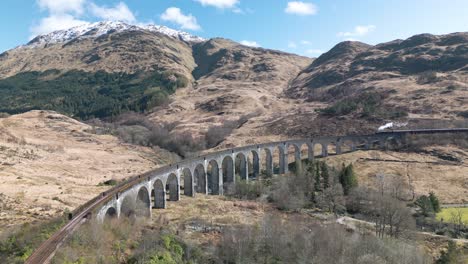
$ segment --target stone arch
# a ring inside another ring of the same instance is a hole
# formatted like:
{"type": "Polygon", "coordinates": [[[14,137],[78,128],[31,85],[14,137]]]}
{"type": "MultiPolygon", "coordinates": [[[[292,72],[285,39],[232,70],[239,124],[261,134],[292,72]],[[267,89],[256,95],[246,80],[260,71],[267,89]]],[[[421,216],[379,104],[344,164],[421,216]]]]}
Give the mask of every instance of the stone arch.
{"type": "Polygon", "coordinates": [[[179,186],[178,179],[175,173],[171,173],[168,177],[167,181],[166,182],[166,193],[168,193],[169,199],[169,201],[178,201],[179,199],[179,186]]]}
{"type": "Polygon", "coordinates": [[[300,147],[293,143],[289,143],[288,145],[287,143],[287,163],[288,169],[290,166],[292,170],[296,172],[296,168],[300,167],[301,163],[301,156],[300,147]]]}
{"type": "Polygon", "coordinates": [[[106,211],[104,218],[104,220],[108,220],[117,218],[117,210],[113,207],[109,207],[106,211]]]}
{"type": "Polygon", "coordinates": [[[279,174],[280,172],[280,156],[281,156],[280,152],[280,148],[278,147],[274,147],[272,150],[272,160],[273,174],[279,174]]]}
{"type": "Polygon", "coordinates": [[[159,179],[158,179],[154,182],[153,186],[154,194],[154,208],[158,209],[162,209],[166,208],[166,197],[165,190],[163,182],[159,179]]]}
{"type": "Polygon", "coordinates": [[[194,175],[195,189],[197,193],[201,193],[206,194],[207,192],[206,178],[206,174],[205,169],[203,164],[198,164],[195,169],[194,171],[194,175]]]}
{"type": "Polygon", "coordinates": [[[380,140],[376,138],[370,138],[369,137],[368,142],[369,149],[380,149],[380,140]]]}
{"type": "Polygon", "coordinates": [[[207,172],[208,188],[208,193],[214,195],[218,195],[220,194],[219,185],[219,169],[218,162],[215,160],[211,160],[208,164],[207,172]]]}
{"type": "Polygon", "coordinates": [[[342,139],[342,141],[340,143],[341,153],[348,153],[354,151],[356,149],[354,141],[350,139],[342,139]]]}
{"type": "Polygon", "coordinates": [[[311,145],[307,143],[302,143],[300,146],[300,154],[301,160],[306,160],[310,161],[313,160],[313,153],[311,145]]]}
{"type": "Polygon", "coordinates": [[[395,137],[391,136],[392,137],[386,137],[385,140],[385,149],[388,149],[393,150],[397,148],[401,145],[401,141],[400,138],[395,137]]]}
{"type": "Polygon", "coordinates": [[[333,141],[329,142],[328,142],[326,149],[327,149],[327,156],[330,155],[336,155],[338,150],[337,147],[338,149],[337,143],[333,141]]]}
{"type": "Polygon", "coordinates": [[[363,138],[358,138],[354,140],[354,142],[356,150],[367,150],[369,147],[369,141],[367,139],[363,138]]]}
{"type": "Polygon", "coordinates": [[[327,155],[327,145],[323,143],[321,143],[315,142],[317,143],[313,143],[313,148],[314,158],[315,156],[320,157],[326,157],[327,155]]]}
{"type": "Polygon", "coordinates": [[[193,177],[191,172],[189,168],[184,168],[182,171],[183,186],[184,190],[184,195],[193,197],[194,195],[193,181],[193,177]]]}
{"type": "Polygon", "coordinates": [[[248,159],[248,163],[249,167],[248,170],[249,174],[249,178],[256,178],[259,176],[260,172],[260,159],[259,154],[256,150],[252,150],[249,152],[248,159]]]}
{"type": "Polygon", "coordinates": [[[245,180],[249,179],[248,178],[248,170],[247,157],[242,153],[238,153],[236,154],[235,163],[235,171],[236,177],[240,177],[240,179],[245,180]]]}
{"type": "Polygon", "coordinates": [[[139,190],[137,194],[136,201],[136,205],[135,209],[137,217],[138,216],[149,216],[150,214],[151,203],[150,199],[150,195],[148,190],[146,187],[142,186],[139,190]]]}
{"type": "Polygon", "coordinates": [[[131,195],[126,195],[123,199],[121,204],[120,215],[122,217],[135,218],[136,214],[135,208],[136,206],[135,201],[136,200],[131,198],[131,195]]]}
{"type": "Polygon", "coordinates": [[[271,150],[267,148],[264,148],[263,150],[264,154],[264,158],[261,159],[264,160],[264,173],[268,176],[274,175],[273,174],[273,158],[271,150]]]}
{"type": "Polygon", "coordinates": [[[286,173],[287,167],[286,169],[287,163],[287,159],[284,147],[283,145],[279,145],[274,148],[273,159],[274,169],[275,173],[282,174],[286,173]]]}
{"type": "Polygon", "coordinates": [[[236,182],[235,181],[234,162],[231,156],[229,155],[228,155],[224,157],[222,161],[222,167],[223,183],[224,185],[232,183],[236,182]]]}

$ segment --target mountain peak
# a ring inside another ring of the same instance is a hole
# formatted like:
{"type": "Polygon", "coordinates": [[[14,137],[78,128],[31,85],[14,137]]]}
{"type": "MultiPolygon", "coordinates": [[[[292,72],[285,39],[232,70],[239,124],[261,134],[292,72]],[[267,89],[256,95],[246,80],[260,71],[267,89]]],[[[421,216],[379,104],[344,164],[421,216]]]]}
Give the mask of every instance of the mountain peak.
{"type": "Polygon", "coordinates": [[[35,47],[41,45],[67,42],[77,38],[94,38],[106,34],[115,32],[134,31],[147,31],[164,34],[176,39],[187,42],[201,42],[206,40],[203,38],[189,34],[189,33],[172,29],[165,26],[151,24],[143,25],[133,25],[118,21],[100,21],[102,22],[89,23],[85,23],[81,25],[63,30],[59,30],[46,34],[37,36],[24,46],[27,47],[35,47]]]}
{"type": "Polygon", "coordinates": [[[354,41],[345,41],[337,44],[332,49],[327,52],[323,54],[313,62],[313,66],[316,66],[328,61],[338,58],[345,59],[354,57],[355,55],[368,49],[373,46],[362,42],[354,41]]]}

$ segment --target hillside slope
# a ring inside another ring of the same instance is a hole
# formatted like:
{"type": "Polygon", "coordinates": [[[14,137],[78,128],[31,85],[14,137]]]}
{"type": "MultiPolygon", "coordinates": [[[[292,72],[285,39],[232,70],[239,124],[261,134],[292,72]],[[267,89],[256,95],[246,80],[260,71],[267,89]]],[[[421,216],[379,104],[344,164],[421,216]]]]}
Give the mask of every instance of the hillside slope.
{"type": "Polygon", "coordinates": [[[68,117],[49,111],[33,111],[5,118],[0,118],[0,223],[0,227],[57,215],[67,209],[71,210],[84,203],[109,187],[97,185],[112,179],[118,180],[144,172],[171,161],[171,155],[167,151],[134,146],[121,143],[116,137],[108,135],[98,135],[93,132],[93,128],[68,117]]]}
{"type": "MultiPolygon", "coordinates": [[[[468,33],[455,33],[441,36],[426,34],[417,35],[405,40],[397,40],[373,46],[358,42],[342,42],[318,58],[298,75],[293,81],[286,94],[293,98],[306,98],[311,101],[326,101],[332,103],[348,100],[349,111],[343,110],[337,110],[335,114],[368,114],[374,117],[388,117],[381,111],[381,116],[357,109],[352,109],[351,103],[360,100],[369,99],[368,95],[377,94],[379,98],[371,97],[379,104],[386,107],[385,111],[389,112],[393,109],[400,109],[400,115],[394,117],[405,117],[406,113],[412,118],[461,118],[468,105],[468,33]]],[[[371,110],[379,111],[378,106],[371,110]]]]}

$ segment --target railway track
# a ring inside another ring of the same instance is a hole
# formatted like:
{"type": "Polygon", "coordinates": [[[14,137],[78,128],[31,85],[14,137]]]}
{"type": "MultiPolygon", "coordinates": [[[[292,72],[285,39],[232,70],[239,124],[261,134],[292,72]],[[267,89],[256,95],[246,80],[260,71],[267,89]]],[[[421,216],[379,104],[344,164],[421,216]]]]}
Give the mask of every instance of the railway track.
{"type": "Polygon", "coordinates": [[[40,245],[31,255],[26,261],[25,264],[37,264],[50,263],[56,251],[63,243],[69,235],[87,220],[92,217],[92,213],[96,207],[111,198],[117,193],[124,190],[140,181],[146,174],[136,176],[117,186],[107,192],[105,192],[91,200],[92,202],[75,215],[68,223],[55,233],[47,240],[40,245]]]}

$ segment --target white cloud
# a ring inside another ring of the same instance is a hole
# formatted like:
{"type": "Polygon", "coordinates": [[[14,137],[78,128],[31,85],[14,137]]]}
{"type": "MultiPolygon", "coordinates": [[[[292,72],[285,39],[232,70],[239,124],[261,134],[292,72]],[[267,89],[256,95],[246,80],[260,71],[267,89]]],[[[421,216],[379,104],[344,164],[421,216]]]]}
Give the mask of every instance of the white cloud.
{"type": "Polygon", "coordinates": [[[200,3],[204,6],[213,6],[217,8],[222,9],[233,8],[238,4],[239,0],[194,0],[200,3]]]}
{"type": "Polygon", "coordinates": [[[37,0],[37,4],[39,5],[40,9],[48,12],[48,16],[43,18],[35,25],[31,26],[30,30],[31,34],[30,38],[34,37],[41,34],[46,34],[56,30],[61,30],[80,25],[87,23],[87,22],[75,17],[84,13],[85,9],[85,5],[87,0],[37,0]]]}
{"type": "Polygon", "coordinates": [[[161,16],[161,20],[172,22],[179,25],[180,27],[184,29],[195,30],[200,30],[201,28],[199,24],[197,23],[197,19],[192,15],[191,14],[187,15],[184,15],[180,9],[176,7],[169,7],[161,16]]]}
{"type": "Polygon", "coordinates": [[[288,48],[292,48],[293,49],[297,48],[297,44],[295,42],[291,41],[289,42],[288,43],[288,48]]]}
{"type": "Polygon", "coordinates": [[[69,13],[82,14],[84,11],[84,4],[85,4],[87,0],[37,0],[37,2],[39,6],[42,10],[46,10],[52,14],[62,14],[69,13]]]}
{"type": "Polygon", "coordinates": [[[318,10],[316,6],[313,4],[300,1],[291,1],[293,2],[288,2],[286,9],[285,7],[285,12],[290,14],[303,15],[303,16],[308,15],[312,15],[316,14],[318,10]]]}
{"type": "Polygon", "coordinates": [[[121,2],[114,7],[97,6],[96,4],[92,3],[90,5],[90,10],[93,15],[99,18],[106,20],[111,20],[116,21],[114,20],[129,22],[135,22],[136,20],[135,16],[125,3],[121,2]]]}
{"type": "Polygon", "coordinates": [[[241,43],[241,44],[246,46],[253,47],[261,47],[261,45],[254,41],[244,40],[243,40],[239,42],[241,43]]]}
{"type": "Polygon", "coordinates": [[[303,45],[310,45],[311,43],[311,42],[306,40],[302,40],[301,43],[303,45]]]}
{"type": "Polygon", "coordinates": [[[356,26],[352,32],[339,32],[337,35],[340,37],[351,37],[364,36],[372,32],[376,29],[376,26],[372,25],[368,25],[364,26],[356,26]]]}
{"type": "Polygon", "coordinates": [[[88,22],[77,19],[73,16],[69,14],[61,14],[57,15],[51,15],[42,19],[37,25],[31,27],[31,34],[30,38],[34,38],[35,36],[49,33],[57,30],[61,30],[66,29],[87,23],[88,22]]]}
{"type": "Polygon", "coordinates": [[[322,54],[323,52],[322,50],[318,49],[310,49],[306,50],[306,53],[311,54],[322,54]]]}

